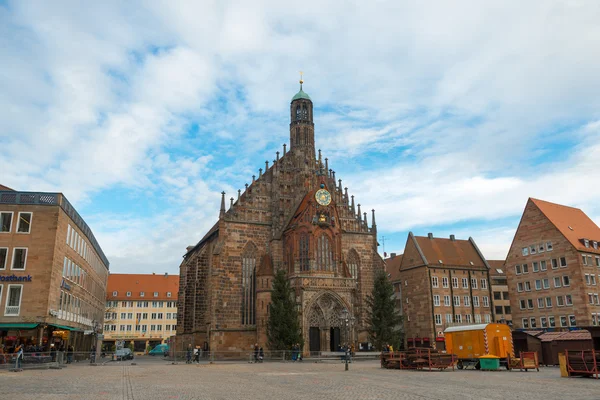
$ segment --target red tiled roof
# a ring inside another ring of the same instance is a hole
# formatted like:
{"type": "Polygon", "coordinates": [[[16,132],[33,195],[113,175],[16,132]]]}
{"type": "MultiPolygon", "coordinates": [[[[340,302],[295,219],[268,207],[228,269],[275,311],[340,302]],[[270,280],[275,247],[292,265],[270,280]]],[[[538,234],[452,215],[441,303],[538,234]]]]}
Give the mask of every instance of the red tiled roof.
{"type": "Polygon", "coordinates": [[[391,257],[384,260],[386,264],[385,269],[388,274],[390,274],[390,282],[400,281],[400,267],[402,262],[403,256],[402,254],[391,257]]]}
{"type": "Polygon", "coordinates": [[[556,339],[564,333],[562,332],[547,332],[538,336],[539,339],[543,342],[550,342],[556,339]]]}
{"type": "Polygon", "coordinates": [[[485,267],[484,262],[477,252],[472,243],[468,240],[454,240],[443,238],[434,238],[415,236],[417,242],[429,264],[430,265],[453,265],[451,266],[485,267]],[[439,259],[443,262],[440,264],[439,259]]]}
{"type": "Polygon", "coordinates": [[[492,275],[501,276],[506,276],[506,272],[504,267],[505,261],[506,260],[486,260],[491,269],[490,272],[492,275]],[[499,270],[503,272],[501,272],[497,271],[499,270]]]}
{"type": "Polygon", "coordinates": [[[14,191],[14,189],[8,187],[1,184],[0,185],[0,191],[14,191]]]}
{"type": "Polygon", "coordinates": [[[141,300],[152,301],[157,300],[176,301],[178,297],[179,283],[179,275],[145,274],[110,274],[108,278],[107,291],[107,300],[141,300]],[[154,297],[154,292],[158,292],[158,297],[154,297]],[[131,292],[131,296],[127,297],[127,292],[131,292]],[[140,292],[144,292],[144,296],[140,296],[140,292]],[[117,296],[112,295],[116,290],[117,296]],[[166,293],[171,292],[170,298],[166,293]]]}
{"type": "Polygon", "coordinates": [[[597,250],[592,247],[592,241],[596,241],[600,243],[600,228],[580,209],[553,203],[537,199],[531,198],[530,199],[550,221],[577,250],[582,251],[600,254],[600,249],[597,250]],[[586,239],[590,240],[590,248],[585,247],[581,239],[586,239]]]}

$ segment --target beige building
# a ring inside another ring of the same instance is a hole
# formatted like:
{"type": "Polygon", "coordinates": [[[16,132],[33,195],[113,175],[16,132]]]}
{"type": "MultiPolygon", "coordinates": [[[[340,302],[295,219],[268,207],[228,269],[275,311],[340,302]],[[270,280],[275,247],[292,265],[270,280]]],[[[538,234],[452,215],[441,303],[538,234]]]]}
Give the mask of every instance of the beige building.
{"type": "Polygon", "coordinates": [[[508,285],[505,267],[504,266],[505,260],[487,260],[490,267],[490,277],[493,296],[493,304],[494,308],[495,322],[501,323],[505,323],[512,327],[512,318],[510,302],[508,285]]]}
{"type": "Polygon", "coordinates": [[[88,225],[61,193],[17,192],[0,185],[0,342],[9,348],[19,343],[47,348],[53,343],[60,345],[73,345],[76,350],[88,351],[95,342],[93,333],[102,331],[105,292],[109,263],[88,225]]]}
{"type": "Polygon", "coordinates": [[[117,340],[124,341],[125,346],[132,342],[135,352],[144,352],[148,346],[153,347],[158,344],[165,343],[171,336],[176,334],[177,316],[177,304],[179,284],[179,276],[166,274],[162,275],[150,274],[111,274],[108,279],[104,325],[104,347],[109,349],[117,340]]]}
{"type": "Polygon", "coordinates": [[[583,211],[579,209],[530,198],[527,203],[507,257],[506,268],[514,328],[519,329],[536,329],[565,330],[583,326],[598,326],[600,318],[600,249],[598,245],[600,241],[600,229],[583,211]]]}

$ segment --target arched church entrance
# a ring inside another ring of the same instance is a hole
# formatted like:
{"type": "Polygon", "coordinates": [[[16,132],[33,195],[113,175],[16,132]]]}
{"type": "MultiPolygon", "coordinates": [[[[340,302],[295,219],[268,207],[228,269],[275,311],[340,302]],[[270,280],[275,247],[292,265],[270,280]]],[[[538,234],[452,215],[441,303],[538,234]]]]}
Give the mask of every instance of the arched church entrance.
{"type": "Polygon", "coordinates": [[[340,318],[343,309],[347,308],[339,298],[333,292],[325,292],[317,297],[310,306],[306,322],[308,329],[308,341],[310,353],[322,351],[338,351],[344,340],[348,341],[341,329],[342,325],[340,318]]]}

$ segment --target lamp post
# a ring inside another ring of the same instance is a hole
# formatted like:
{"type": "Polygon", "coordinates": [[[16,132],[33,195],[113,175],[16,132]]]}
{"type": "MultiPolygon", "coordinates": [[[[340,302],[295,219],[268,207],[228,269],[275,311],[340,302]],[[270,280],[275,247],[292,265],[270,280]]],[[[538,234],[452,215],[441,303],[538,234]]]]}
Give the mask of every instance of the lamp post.
{"type": "Polygon", "coordinates": [[[345,328],[346,336],[345,334],[346,339],[345,352],[345,370],[348,371],[348,366],[350,351],[350,343],[349,345],[350,337],[350,327],[354,324],[355,318],[349,314],[348,309],[344,309],[341,311],[340,318],[342,324],[345,328]]]}

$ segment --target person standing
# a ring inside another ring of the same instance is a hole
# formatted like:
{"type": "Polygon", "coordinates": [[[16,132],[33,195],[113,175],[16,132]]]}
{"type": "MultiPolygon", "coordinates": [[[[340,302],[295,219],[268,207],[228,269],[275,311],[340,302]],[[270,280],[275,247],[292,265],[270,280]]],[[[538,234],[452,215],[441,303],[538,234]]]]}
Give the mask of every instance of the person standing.
{"type": "Polygon", "coordinates": [[[258,358],[259,348],[258,343],[255,343],[254,348],[254,362],[256,363],[258,362],[258,358]]]}
{"type": "Polygon", "coordinates": [[[67,350],[67,364],[71,364],[73,360],[74,347],[72,345],[68,345],[67,350]]]}
{"type": "Polygon", "coordinates": [[[15,350],[16,356],[16,363],[15,368],[17,369],[21,369],[22,365],[22,361],[24,357],[23,346],[19,344],[15,350]]]}

